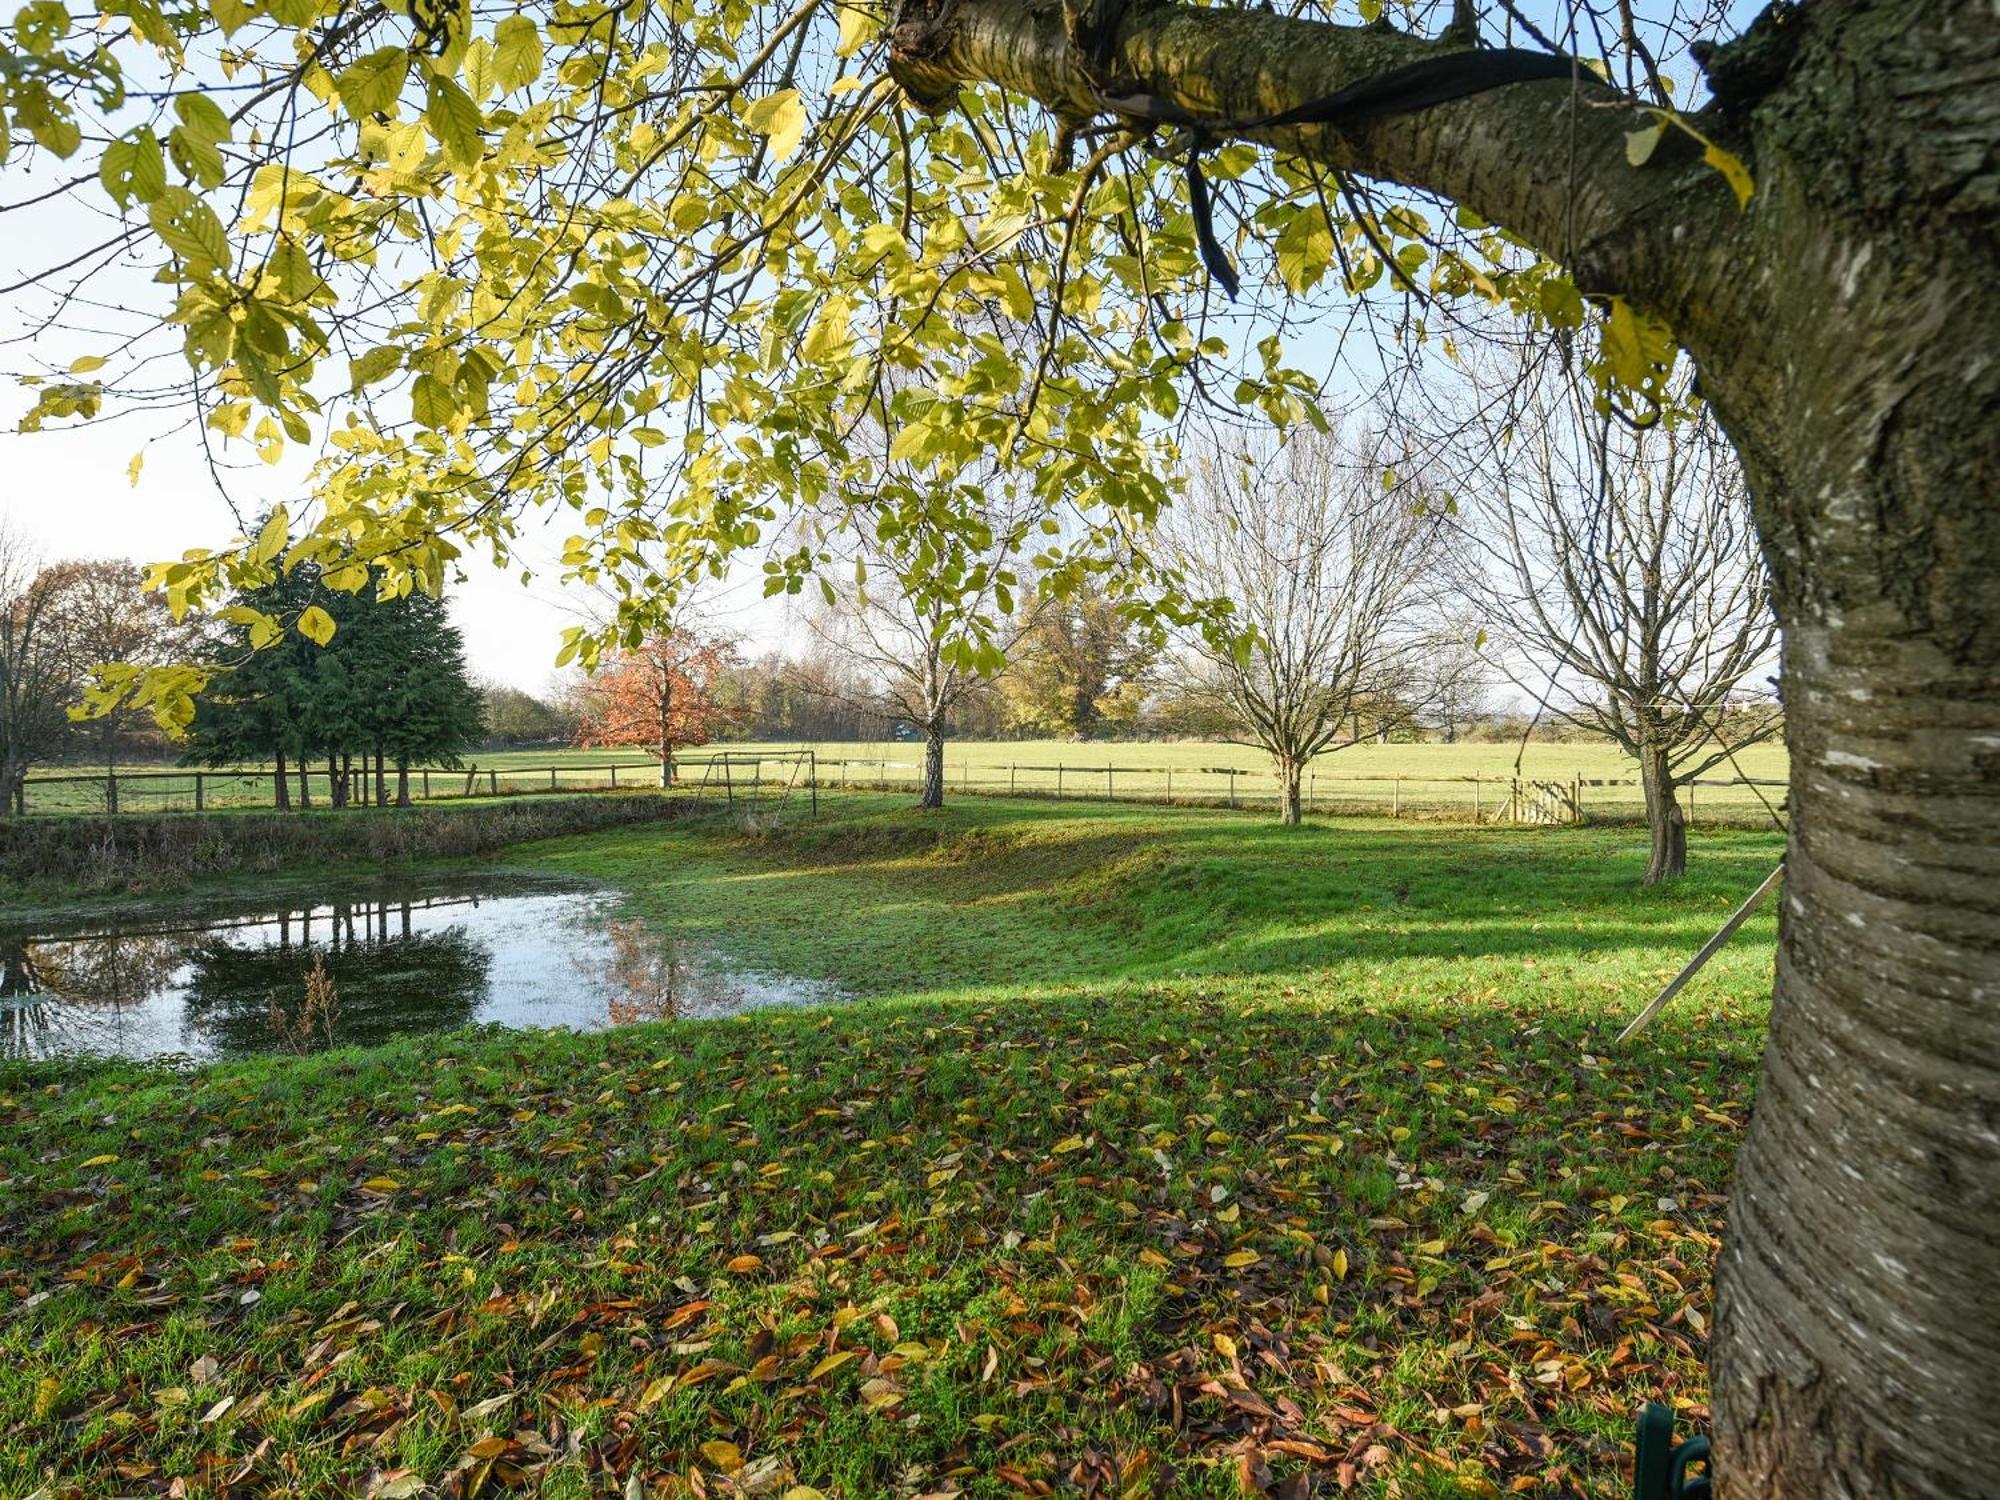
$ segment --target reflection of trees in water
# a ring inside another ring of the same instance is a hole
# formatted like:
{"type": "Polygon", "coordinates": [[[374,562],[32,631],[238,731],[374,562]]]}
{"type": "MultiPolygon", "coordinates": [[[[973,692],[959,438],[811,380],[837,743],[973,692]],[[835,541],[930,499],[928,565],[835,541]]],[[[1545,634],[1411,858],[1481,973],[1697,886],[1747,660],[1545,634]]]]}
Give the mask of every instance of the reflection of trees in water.
{"type": "Polygon", "coordinates": [[[185,991],[186,1022],[224,1052],[265,1050],[276,1044],[268,1023],[272,992],[289,1001],[301,995],[314,952],[321,954],[339,994],[338,1042],[368,1044],[407,1032],[443,1030],[470,1024],[487,993],[491,958],[486,948],[455,927],[429,932],[411,931],[411,902],[361,901],[340,903],[308,913],[288,913],[276,920],[276,941],[258,946],[238,946],[217,935],[198,940],[189,953],[190,972],[185,991]]]}
{"type": "Polygon", "coordinates": [[[188,953],[188,935],[175,933],[122,934],[114,932],[40,941],[20,933],[0,933],[0,1036],[0,1056],[37,1056],[56,1051],[101,1050],[119,1034],[127,1008],[141,1004],[169,984],[188,953]]]}
{"type": "Polygon", "coordinates": [[[601,962],[580,963],[585,978],[600,985],[607,997],[606,1021],[618,1025],[716,1013],[737,1008],[745,998],[741,988],[700,960],[699,955],[649,931],[642,921],[609,921],[605,927],[611,954],[601,962]]]}
{"type": "Polygon", "coordinates": [[[671,946],[658,943],[638,920],[613,921],[605,925],[611,951],[601,970],[607,997],[607,1017],[611,1024],[620,1025],[641,1021],[673,1019],[682,1013],[683,993],[689,977],[688,964],[677,956],[671,946]]]}
{"type": "Polygon", "coordinates": [[[403,1032],[453,1028],[471,1022],[488,991],[490,954],[459,928],[413,932],[412,912],[459,901],[355,901],[171,930],[116,931],[40,939],[20,933],[0,933],[0,1056],[38,1056],[61,1052],[118,1052],[133,1008],[164,994],[180,994],[187,1045],[234,1053],[268,1050],[278,1044],[269,1027],[269,1001],[274,991],[289,1002],[301,996],[314,953],[322,954],[341,997],[337,1041],[369,1044],[403,1032]]]}

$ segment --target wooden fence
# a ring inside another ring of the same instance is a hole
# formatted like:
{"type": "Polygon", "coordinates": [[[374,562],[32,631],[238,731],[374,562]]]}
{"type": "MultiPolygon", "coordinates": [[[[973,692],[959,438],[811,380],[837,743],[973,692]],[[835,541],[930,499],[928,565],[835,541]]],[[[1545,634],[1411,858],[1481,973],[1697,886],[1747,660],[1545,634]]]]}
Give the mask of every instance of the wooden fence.
{"type": "MultiPolygon", "coordinates": [[[[1490,775],[1361,774],[1314,770],[1301,786],[1304,809],[1313,814],[1554,825],[1599,820],[1630,820],[1643,814],[1643,795],[1638,779],[1571,776],[1554,780],[1490,775]]],[[[984,763],[947,760],[949,793],[1276,810],[1282,790],[1272,772],[1238,767],[1141,765],[1083,761],[984,763]]],[[[274,807],[274,778],[270,769],[139,770],[30,777],[23,789],[21,812],[70,815],[274,807]]],[[[778,786],[914,793],[922,782],[922,760],[830,758],[807,751],[717,751],[676,757],[676,787],[755,795],[778,786]]],[[[580,761],[536,766],[416,767],[408,772],[411,801],[642,789],[659,785],[659,763],[580,761]]],[[[1690,822],[1768,826],[1787,783],[1773,778],[1702,778],[1683,787],[1683,808],[1690,822]]],[[[310,805],[324,808],[332,799],[328,772],[321,768],[306,772],[310,805]]],[[[376,784],[356,771],[350,805],[372,805],[376,784]]],[[[300,806],[298,771],[288,776],[292,806],[300,806]]],[[[385,801],[395,801],[398,778],[389,774],[385,801]]]]}

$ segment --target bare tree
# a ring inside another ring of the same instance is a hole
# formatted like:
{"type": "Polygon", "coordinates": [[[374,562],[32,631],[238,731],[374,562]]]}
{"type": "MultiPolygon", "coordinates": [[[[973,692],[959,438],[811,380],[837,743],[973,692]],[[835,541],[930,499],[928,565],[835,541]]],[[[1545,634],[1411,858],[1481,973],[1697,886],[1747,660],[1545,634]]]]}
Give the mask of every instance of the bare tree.
{"type": "Polygon", "coordinates": [[[922,524],[846,531],[831,540],[851,564],[853,582],[829,591],[825,607],[808,618],[811,631],[826,647],[858,668],[868,707],[910,723],[924,735],[925,759],[920,806],[942,808],[944,796],[944,745],[957,710],[998,678],[1014,640],[1033,618],[1033,611],[1016,611],[1013,592],[1018,582],[1007,561],[1018,543],[1015,499],[1005,481],[986,476],[954,487],[953,505],[977,505],[984,517],[985,546],[976,551],[944,533],[931,534],[922,524]],[[948,590],[919,590],[912,583],[929,569],[953,580],[948,590]]]}
{"type": "Polygon", "coordinates": [[[1775,697],[1745,690],[1746,678],[1772,664],[1778,629],[1741,473],[1705,408],[1682,392],[1655,423],[1638,428],[1599,409],[1551,348],[1523,355],[1516,366],[1481,368],[1433,461],[1449,473],[1465,524],[1466,582],[1518,683],[1560,717],[1615,742],[1638,763],[1652,841],[1645,884],[1676,877],[1686,869],[1686,834],[1678,790],[1743,747],[1773,735],[1782,725],[1775,697]]]}
{"type": "Polygon", "coordinates": [[[1445,744],[1457,743],[1465,732],[1489,712],[1497,669],[1487,648],[1488,633],[1476,624],[1454,619],[1436,634],[1421,669],[1428,708],[1422,721],[1426,727],[1435,729],[1445,744]]]}
{"type": "Polygon", "coordinates": [[[77,668],[70,647],[58,625],[63,596],[61,571],[42,567],[24,536],[0,524],[0,813],[22,810],[26,773],[34,762],[47,758],[62,745],[69,731],[66,708],[77,694],[77,668]]]}
{"type": "Polygon", "coordinates": [[[1211,631],[1189,632],[1185,640],[1197,664],[1195,692],[1213,698],[1253,743],[1271,755],[1282,788],[1281,819],[1288,826],[1300,822],[1302,777],[1313,759],[1412,721],[1425,700],[1422,659],[1428,647],[1432,560],[1441,526],[1399,482],[1385,485],[1382,455],[1372,438],[1345,449],[1338,438],[1305,430],[1274,451],[1198,457],[1190,494],[1163,523],[1162,549],[1192,594],[1231,600],[1236,640],[1211,631]]]}

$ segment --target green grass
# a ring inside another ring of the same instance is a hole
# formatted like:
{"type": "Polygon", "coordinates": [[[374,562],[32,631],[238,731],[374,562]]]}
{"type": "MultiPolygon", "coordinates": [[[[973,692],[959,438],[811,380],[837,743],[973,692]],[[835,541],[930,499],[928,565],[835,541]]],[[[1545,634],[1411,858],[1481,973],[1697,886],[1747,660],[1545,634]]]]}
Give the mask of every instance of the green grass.
{"type": "Polygon", "coordinates": [[[1702,1418],[1710,1269],[1762,1029],[1773,925],[1760,915],[1633,1053],[1613,1054],[1608,1034],[1768,870],[1780,848],[1763,833],[1704,835],[1682,886],[1642,892],[1632,830],[1498,830],[1347,821],[1287,833],[1247,814],[979,800],[920,816],[900,797],[832,797],[819,824],[621,830],[517,850],[510,863],[613,880],[652,924],[728,943],[746,960],[837,981],[864,998],[848,1006],[600,1034],[473,1034],[169,1076],[137,1070],[19,1073],[0,1080],[0,1494],[66,1484],[83,1496],[163,1489],[173,1480],[314,1495],[356,1492],[375,1474],[462,1495],[516,1480],[552,1496],[811,1487],[828,1496],[1065,1492],[1232,1496],[1303,1470],[1364,1495],[1614,1494],[1636,1403],[1662,1397],[1702,1418]]]}
{"type": "MultiPolygon", "coordinates": [[[[1325,813],[1386,812],[1397,806],[1410,817],[1490,815],[1505,797],[1519,755],[1521,776],[1547,781],[1608,780],[1634,784],[1584,788],[1585,809],[1603,818],[1635,818],[1644,808],[1635,765],[1608,743],[1363,744],[1320,758],[1307,786],[1307,804],[1325,813]]],[[[1117,798],[1221,802],[1234,795],[1242,805],[1275,806],[1276,793],[1267,758],[1251,747],[1203,742],[1080,743],[1067,741],[965,742],[947,746],[947,779],[954,789],[993,793],[1007,791],[1083,799],[1117,798]]],[[[691,779],[699,780],[702,758],[721,751],[789,757],[808,747],[820,758],[821,779],[859,786],[915,786],[921,771],[922,746],[900,742],[812,744],[729,743],[687,752],[691,779]]],[[[546,770],[556,767],[560,787],[603,786],[609,779],[604,767],[645,761],[637,750],[480,751],[467,759],[480,770],[471,783],[475,793],[499,789],[547,790],[546,770]]],[[[1761,822],[1782,788],[1697,787],[1689,807],[1694,821],[1761,822]]],[[[168,779],[129,781],[121,791],[121,810],[193,805],[193,775],[181,772],[168,779]]],[[[29,787],[31,810],[101,812],[106,798],[100,780],[29,787]]],[[[1707,773],[1713,779],[1785,778],[1787,762],[1781,743],[1754,746],[1707,773]]],[[[269,802],[268,778],[210,776],[206,789],[209,806],[269,802]]],[[[464,794],[465,774],[434,773],[434,792],[464,794]]],[[[789,762],[775,759],[763,769],[772,778],[793,774],[789,762]]],[[[620,772],[621,780],[644,781],[643,770],[620,772]]],[[[324,776],[315,780],[315,797],[324,797],[324,776]]]]}

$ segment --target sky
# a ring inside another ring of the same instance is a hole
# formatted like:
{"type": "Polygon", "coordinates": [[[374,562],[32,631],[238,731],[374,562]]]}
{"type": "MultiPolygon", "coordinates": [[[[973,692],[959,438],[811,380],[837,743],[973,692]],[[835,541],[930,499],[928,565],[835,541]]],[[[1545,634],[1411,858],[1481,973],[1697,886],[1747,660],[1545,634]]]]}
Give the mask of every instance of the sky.
{"type": "MultiPolygon", "coordinates": [[[[231,502],[247,518],[283,499],[297,506],[303,464],[263,465],[241,448],[219,484],[190,432],[153,432],[143,416],[103,424],[22,434],[14,430],[28,403],[20,391],[0,390],[0,524],[28,538],[48,562],[61,558],[123,558],[146,564],[173,558],[189,547],[226,544],[239,530],[231,502]],[[138,484],[131,483],[126,469],[136,451],[145,454],[138,484]]],[[[563,585],[557,560],[570,511],[559,516],[528,513],[521,551],[535,577],[527,584],[475,554],[463,559],[463,577],[447,590],[452,614],[464,637],[469,666],[483,678],[539,693],[551,682],[562,629],[585,618],[593,600],[587,592],[563,585]]],[[[760,576],[752,570],[703,594],[704,613],[718,632],[737,635],[752,654],[780,646],[788,638],[786,602],[763,600],[760,576]]]]}

